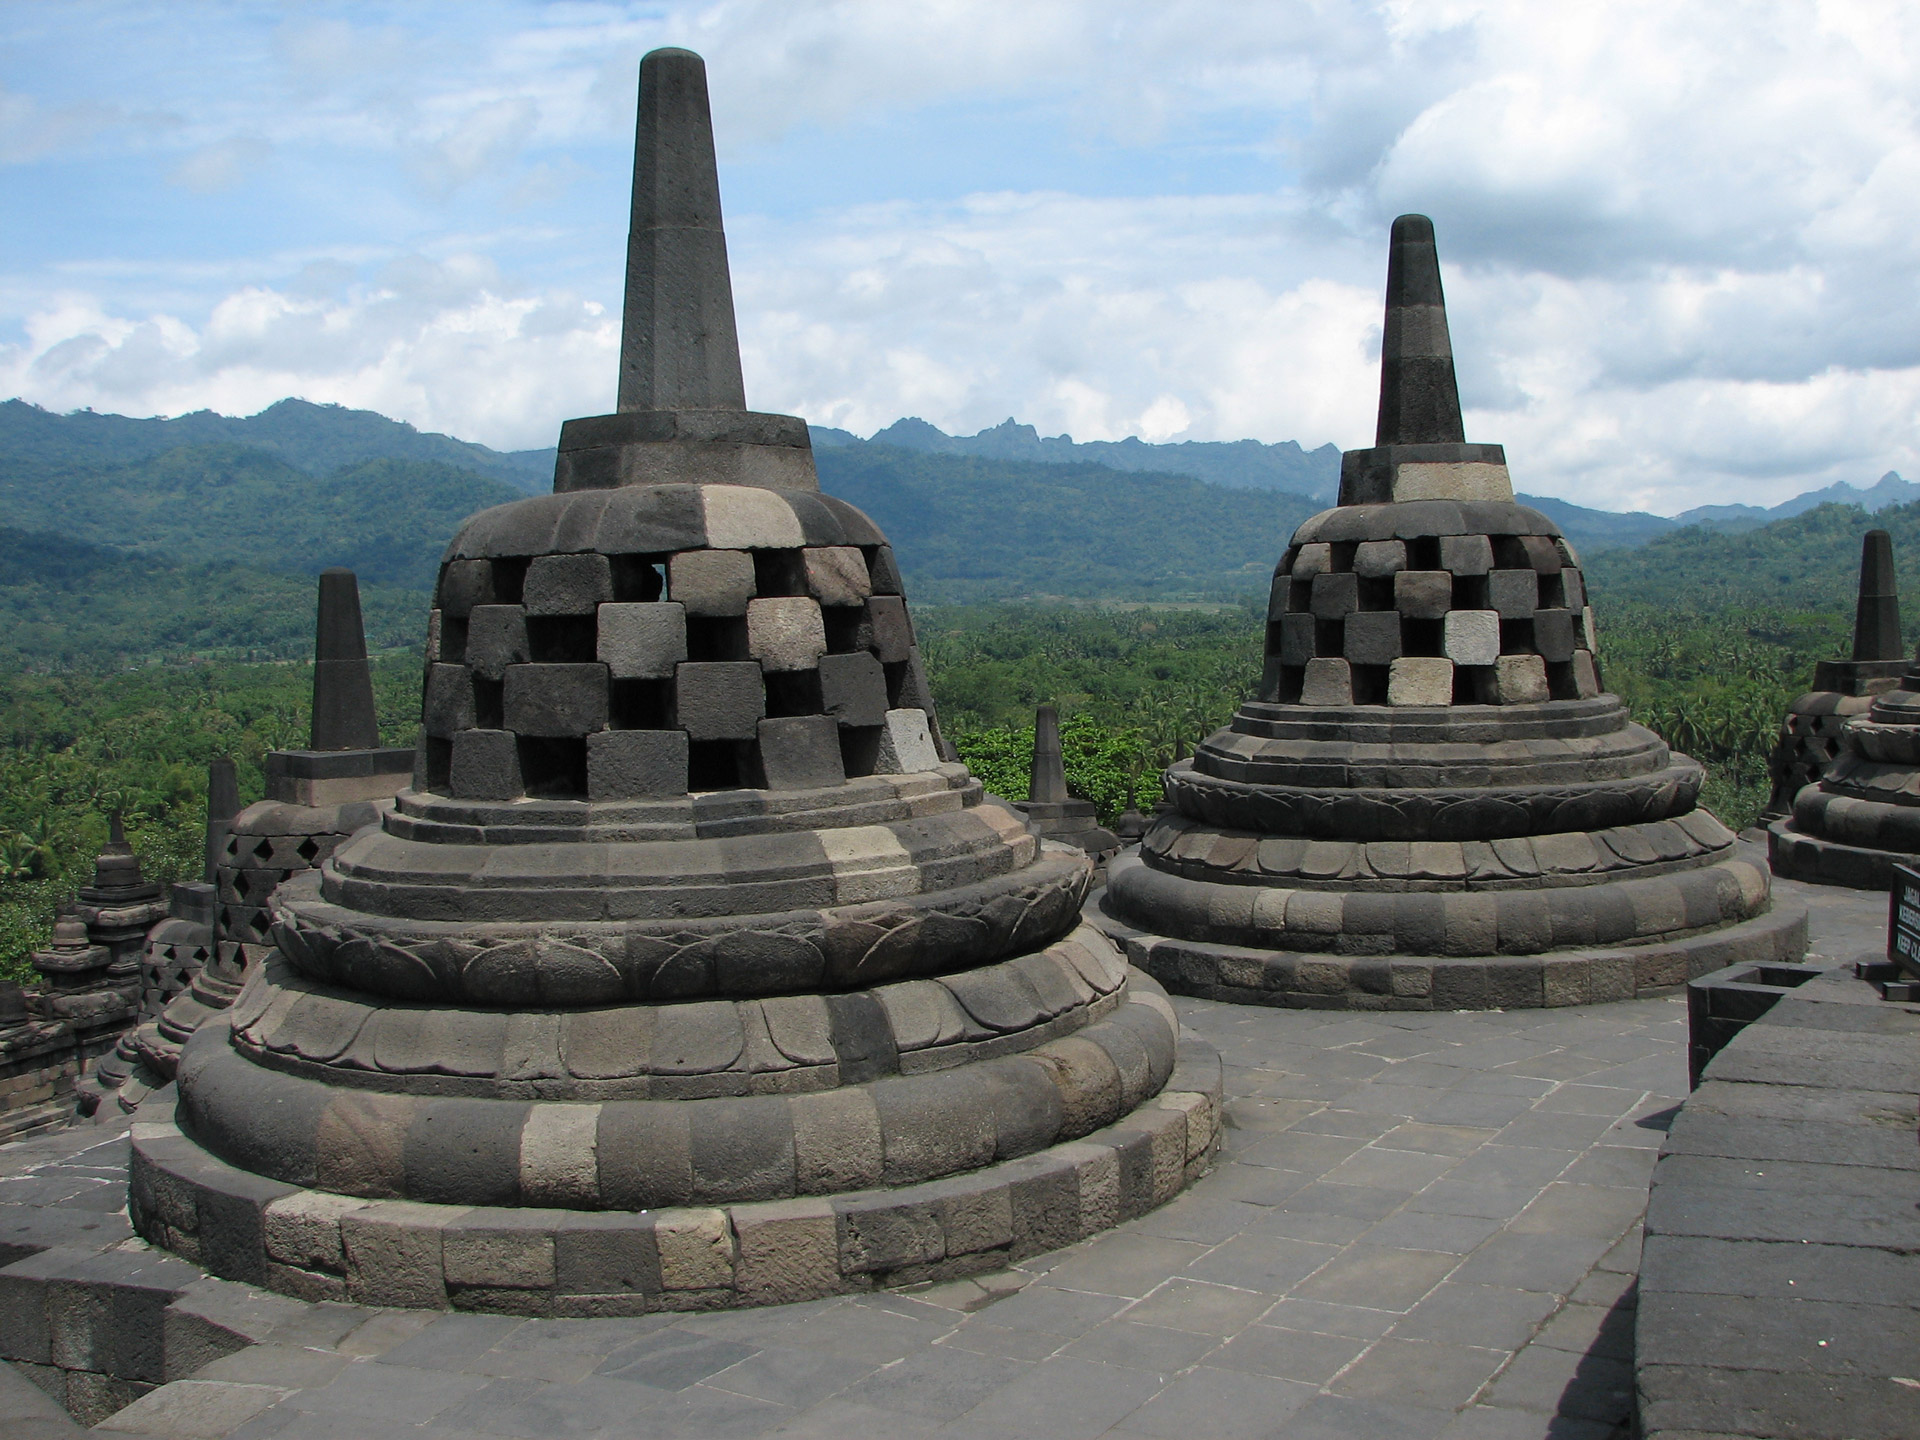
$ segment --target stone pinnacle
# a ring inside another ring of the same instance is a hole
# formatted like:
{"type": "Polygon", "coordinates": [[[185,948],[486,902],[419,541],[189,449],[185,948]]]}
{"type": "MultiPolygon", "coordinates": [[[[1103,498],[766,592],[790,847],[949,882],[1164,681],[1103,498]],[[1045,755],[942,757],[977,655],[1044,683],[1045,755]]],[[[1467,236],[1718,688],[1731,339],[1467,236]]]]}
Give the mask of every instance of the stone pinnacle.
{"type": "Polygon", "coordinates": [[[722,216],[705,66],[699,55],[670,47],[648,53],[641,64],[618,404],[619,411],[710,410],[746,408],[722,216]]]}
{"type": "Polygon", "coordinates": [[[1464,433],[1433,226],[1425,215],[1402,215],[1393,222],[1387,285],[1376,445],[1461,443],[1464,433]]]}
{"type": "Polygon", "coordinates": [[[1066,785],[1056,709],[1049,705],[1040,707],[1036,713],[1035,736],[1028,800],[1032,802],[1060,805],[1069,799],[1066,785]]]}
{"type": "Polygon", "coordinates": [[[1852,657],[1856,662],[1903,659],[1896,580],[1890,533],[1883,529],[1868,531],[1863,540],[1852,657]]]}
{"type": "Polygon", "coordinates": [[[221,756],[210,761],[208,773],[208,797],[206,833],[206,864],[204,880],[210,883],[217,881],[217,866],[230,832],[233,818],[241,809],[239,797],[235,764],[231,757],[221,756]]]}
{"type": "Polygon", "coordinates": [[[355,573],[339,567],[323,570],[319,582],[312,717],[309,748],[317,752],[375,748],[380,744],[355,573]]]}

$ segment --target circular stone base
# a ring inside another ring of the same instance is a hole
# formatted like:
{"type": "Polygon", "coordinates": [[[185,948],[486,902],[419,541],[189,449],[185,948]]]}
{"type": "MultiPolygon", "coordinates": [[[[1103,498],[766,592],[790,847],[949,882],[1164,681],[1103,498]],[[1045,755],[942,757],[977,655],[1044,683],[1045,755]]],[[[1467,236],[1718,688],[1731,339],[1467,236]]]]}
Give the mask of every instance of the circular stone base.
{"type": "Polygon", "coordinates": [[[619,1211],[471,1207],[354,1198],[266,1179],[218,1160],[170,1122],[134,1124],[128,1212],[141,1236],[219,1276],[303,1299],[556,1317],[614,1316],[773,1304],[986,1272],[1112,1227],[1162,1204],[1205,1171],[1219,1139],[1221,1090],[1220,1057],[1202,1039],[1183,1031],[1167,1087],[1115,1123],[1073,1141],[946,1179],[901,1187],[721,1206],[619,1211]]]}
{"type": "Polygon", "coordinates": [[[1794,831],[1790,820],[1778,820],[1767,826],[1770,867],[1775,875],[1810,883],[1883,891],[1892,890],[1895,865],[1920,866],[1920,855],[1853,846],[1794,831]]]}
{"type": "Polygon", "coordinates": [[[1797,961],[1807,949],[1807,919],[1805,910],[1775,911],[1708,933],[1645,945],[1478,957],[1396,955],[1364,956],[1275,951],[1160,936],[1133,927],[1104,912],[1102,889],[1089,898],[1082,917],[1122,948],[1130,964],[1150,974],[1169,991],[1222,1001],[1307,1009],[1390,1010],[1474,1010],[1554,1007],[1624,1000],[1671,991],[1698,976],[1729,965],[1797,961]]]}

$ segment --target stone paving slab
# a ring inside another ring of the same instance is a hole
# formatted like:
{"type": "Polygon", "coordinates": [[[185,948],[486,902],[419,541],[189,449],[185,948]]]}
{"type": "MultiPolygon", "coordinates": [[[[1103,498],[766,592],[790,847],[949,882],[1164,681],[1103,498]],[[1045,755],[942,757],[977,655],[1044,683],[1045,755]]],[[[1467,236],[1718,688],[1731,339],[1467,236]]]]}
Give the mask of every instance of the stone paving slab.
{"type": "MultiPolygon", "coordinates": [[[[1629,1433],[1636,1284],[1648,1178],[1686,1083],[1686,1008],[1680,996],[1554,1011],[1356,1015],[1176,1001],[1182,1021],[1220,1049],[1227,1068],[1227,1137],[1214,1171],[1170,1204],[1108,1234],[998,1273],[943,1285],[752,1311],[566,1322],[313,1304],[256,1343],[153,1390],[97,1428],[103,1433],[258,1440],[404,1435],[439,1440],[511,1436],[864,1437],[1259,1437],[1268,1440],[1622,1440],[1629,1433]]],[[[99,1192],[119,1182],[114,1150],[76,1130],[0,1150],[0,1211],[7,1186],[29,1184],[94,1241],[127,1233],[99,1192]]],[[[1813,896],[1815,951],[1835,962],[1881,943],[1885,898],[1782,884],[1783,903],[1813,896]]]]}

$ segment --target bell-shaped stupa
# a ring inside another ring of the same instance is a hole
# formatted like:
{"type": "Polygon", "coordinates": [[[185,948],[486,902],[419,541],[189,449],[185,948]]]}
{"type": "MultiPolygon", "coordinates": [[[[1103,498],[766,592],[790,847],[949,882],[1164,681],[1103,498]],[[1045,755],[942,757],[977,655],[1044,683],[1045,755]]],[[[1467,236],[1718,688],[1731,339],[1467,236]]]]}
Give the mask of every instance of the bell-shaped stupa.
{"type": "Polygon", "coordinates": [[[1891,535],[1878,528],[1864,535],[1851,659],[1817,663],[1811,691],[1790,702],[1768,763],[1771,794],[1760,818],[1764,822],[1787,818],[1800,791],[1825,775],[1840,752],[1845,725],[1870,709],[1874,697],[1896,687],[1908,666],[1902,643],[1891,535]]]}
{"type": "Polygon", "coordinates": [[[540,1314],[621,1314],[775,1301],[993,1268],[1118,1222],[1170,1196],[1204,1160],[1214,1137],[1219,1062],[1178,1030],[1164,994],[1079,917],[1094,868],[1084,851],[1042,841],[937,749],[938,730],[897,569],[884,537],[860,511],[819,491],[805,423],[744,409],[703,62],[668,49],[643,60],[618,412],[562,427],[554,491],[474,516],[447,549],[432,617],[418,768],[392,810],[273,895],[270,951],[227,1013],[207,1018],[181,1056],[179,1136],[143,1131],[135,1143],[133,1215],[142,1233],[228,1276],[310,1296],[540,1314]]]}
{"type": "Polygon", "coordinates": [[[1304,522],[1274,572],[1261,694],[1166,775],[1168,801],[1135,852],[1116,859],[1096,919],[1139,966],[1187,993],[1281,1005],[1425,1009],[1555,1005],[1631,997],[1737,961],[1800,954],[1805,916],[1770,914],[1767,870],[1695,802],[1704,772],[1638,724],[1599,683],[1593,623],[1577,556],[1547,517],[1516,502],[1501,446],[1465,443],[1432,222],[1406,215],[1393,222],[1376,446],[1344,454],[1339,505],[1304,522]]]}

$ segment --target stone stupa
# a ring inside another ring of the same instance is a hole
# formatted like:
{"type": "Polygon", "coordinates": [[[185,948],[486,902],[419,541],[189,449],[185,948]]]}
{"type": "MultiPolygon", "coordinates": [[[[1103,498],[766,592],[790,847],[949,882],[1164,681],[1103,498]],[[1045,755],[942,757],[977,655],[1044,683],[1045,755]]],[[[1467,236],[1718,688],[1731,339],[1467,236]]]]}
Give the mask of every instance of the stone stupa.
{"type": "Polygon", "coordinates": [[[389,812],[273,895],[270,949],[228,1012],[206,1017],[180,1058],[178,1124],[135,1131],[130,1210],[141,1234],[224,1275],[301,1296],[537,1314],[595,1315],[771,1302],[990,1269],[1121,1221],[1171,1196],[1205,1161],[1216,1134],[1218,1059],[1178,1031],[1164,994],[1079,917],[1093,867],[1083,851],[1041,841],[937,750],[931,703],[891,550],[865,515],[819,490],[804,422],[745,409],[703,63],[688,51],[658,50],[642,61],[618,411],[562,427],[553,493],[482,512],[449,545],[437,587],[415,783],[389,812]]]}
{"type": "Polygon", "coordinates": [[[1804,947],[1804,914],[1771,914],[1765,866],[1695,802],[1704,772],[1636,723],[1599,682],[1593,623],[1577,556],[1547,517],[1516,503],[1501,446],[1465,442],[1431,221],[1404,215],[1392,227],[1376,446],[1344,454],[1339,504],[1301,525],[1274,573],[1261,693],[1165,776],[1169,801],[1136,851],[1114,861],[1104,898],[1088,914],[1168,987],[1217,998],[1296,1006],[1428,1009],[1557,1005],[1633,997],[1737,961],[1796,957],[1804,947]]]}
{"type": "Polygon", "coordinates": [[[1875,696],[1896,688],[1907,667],[1900,626],[1896,577],[1890,533],[1878,528],[1864,535],[1851,659],[1817,663],[1811,691],[1790,702],[1767,766],[1772,790],[1760,817],[1762,824],[1790,816],[1796,796],[1807,786],[1819,782],[1838,756],[1846,724],[1867,712],[1875,696]]]}

